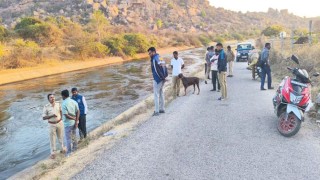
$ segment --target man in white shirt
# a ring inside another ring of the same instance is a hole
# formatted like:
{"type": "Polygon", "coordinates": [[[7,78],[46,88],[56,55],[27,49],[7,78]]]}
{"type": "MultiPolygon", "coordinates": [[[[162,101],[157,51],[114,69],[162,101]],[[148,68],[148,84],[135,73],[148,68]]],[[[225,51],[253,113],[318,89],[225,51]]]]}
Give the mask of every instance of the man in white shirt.
{"type": "Polygon", "coordinates": [[[172,76],[173,90],[173,96],[179,96],[180,88],[180,78],[177,76],[182,73],[182,69],[184,68],[184,63],[183,59],[178,57],[178,53],[179,52],[175,51],[173,53],[174,58],[171,59],[172,76]]]}

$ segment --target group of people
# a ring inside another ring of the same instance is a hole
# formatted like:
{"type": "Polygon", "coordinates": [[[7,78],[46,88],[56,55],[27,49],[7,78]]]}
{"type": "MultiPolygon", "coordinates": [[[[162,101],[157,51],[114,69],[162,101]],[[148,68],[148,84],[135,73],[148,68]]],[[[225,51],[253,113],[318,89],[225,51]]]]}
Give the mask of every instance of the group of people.
{"type": "MultiPolygon", "coordinates": [[[[79,94],[77,88],[71,88],[72,97],[69,97],[69,91],[65,90],[61,91],[62,103],[55,101],[55,96],[52,94],[48,94],[47,97],[49,103],[43,107],[43,120],[47,121],[49,125],[50,142],[51,152],[50,158],[54,159],[57,153],[56,142],[57,136],[61,148],[61,152],[68,156],[77,149],[77,145],[76,130],[79,129],[80,141],[87,137],[86,122],[86,116],[88,109],[85,97],[79,94]]],[[[222,43],[217,43],[215,49],[214,46],[208,47],[205,57],[205,84],[207,84],[207,80],[210,79],[210,70],[213,87],[212,91],[221,91],[221,96],[218,100],[222,101],[228,98],[227,93],[227,77],[233,77],[233,66],[235,55],[230,46],[227,46],[227,52],[224,51],[222,43]],[[229,65],[229,74],[227,75],[227,65],[229,65]]],[[[164,86],[168,72],[165,62],[162,60],[154,47],[149,47],[148,52],[151,59],[151,69],[153,77],[154,100],[155,110],[152,116],[158,116],[162,113],[165,113],[165,105],[164,86]]],[[[172,72],[173,97],[178,97],[180,92],[180,86],[181,80],[178,75],[182,73],[182,69],[185,67],[183,59],[178,56],[178,52],[174,50],[170,65],[172,72]]],[[[261,76],[261,90],[266,90],[264,87],[265,76],[268,75],[268,89],[274,89],[271,85],[271,72],[269,60],[269,51],[271,47],[270,43],[266,43],[265,47],[261,54],[262,69],[261,76]]],[[[257,53],[250,58],[254,59],[250,66],[254,70],[260,56],[257,53]]],[[[253,77],[255,80],[255,75],[253,71],[253,77]]]]}
{"type": "Polygon", "coordinates": [[[255,80],[256,78],[256,68],[258,67],[262,70],[258,72],[260,77],[261,77],[260,90],[264,91],[265,89],[266,91],[264,84],[265,86],[265,80],[267,75],[267,88],[272,90],[275,87],[272,87],[272,80],[270,62],[269,57],[271,46],[271,44],[270,43],[266,43],[261,53],[257,50],[253,48],[253,49],[251,52],[251,57],[250,55],[251,62],[247,68],[247,69],[252,70],[252,79],[255,80]]]}
{"type": "MultiPolygon", "coordinates": [[[[227,86],[226,77],[234,77],[233,76],[233,65],[235,57],[234,53],[229,45],[227,48],[227,52],[224,51],[222,43],[217,43],[215,48],[212,46],[207,48],[207,52],[205,56],[206,63],[205,64],[205,82],[207,85],[207,79],[210,79],[210,70],[212,75],[211,79],[212,79],[213,88],[211,91],[221,91],[221,96],[217,99],[222,101],[227,99],[227,86]],[[229,75],[227,76],[227,65],[229,65],[229,75]]],[[[155,47],[151,47],[147,50],[150,57],[152,75],[153,77],[154,102],[155,106],[155,110],[152,116],[157,116],[165,112],[164,84],[168,75],[167,69],[166,68],[165,61],[161,60],[160,55],[156,51],[155,47]]],[[[173,54],[173,58],[171,59],[170,66],[172,70],[172,92],[174,97],[178,97],[180,92],[180,86],[181,80],[178,75],[181,74],[184,67],[184,63],[183,59],[178,56],[178,52],[174,50],[173,54]]]]}
{"type": "Polygon", "coordinates": [[[207,80],[210,80],[210,70],[211,72],[211,78],[213,86],[213,89],[210,91],[217,91],[219,92],[221,89],[221,97],[217,99],[220,100],[224,100],[228,98],[227,93],[227,84],[226,77],[231,77],[233,77],[233,67],[235,56],[234,52],[232,51],[231,46],[227,46],[227,51],[225,52],[221,43],[217,43],[215,48],[212,46],[208,47],[207,50],[205,57],[205,84],[207,84],[207,80]],[[229,65],[229,72],[228,76],[227,75],[227,65],[229,65]],[[217,89],[218,86],[218,90],[217,89]]]}
{"type": "Polygon", "coordinates": [[[72,97],[69,96],[69,91],[65,90],[61,91],[61,95],[63,100],[62,103],[55,100],[54,94],[48,94],[47,97],[49,103],[44,106],[42,116],[43,120],[47,121],[49,126],[50,146],[50,158],[55,159],[57,151],[56,144],[56,140],[58,137],[58,141],[61,147],[61,153],[63,153],[68,157],[71,153],[77,149],[78,140],[77,142],[76,131],[78,127],[79,130],[80,140],[87,137],[86,122],[86,115],[88,110],[86,101],[84,96],[79,94],[77,88],[71,88],[72,97]]]}

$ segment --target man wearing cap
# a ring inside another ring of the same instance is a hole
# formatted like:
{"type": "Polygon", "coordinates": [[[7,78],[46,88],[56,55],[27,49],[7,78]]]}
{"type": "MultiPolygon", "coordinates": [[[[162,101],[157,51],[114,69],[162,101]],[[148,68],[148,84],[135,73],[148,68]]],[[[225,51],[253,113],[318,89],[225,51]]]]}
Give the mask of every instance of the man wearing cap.
{"type": "Polygon", "coordinates": [[[78,89],[76,88],[72,88],[71,93],[72,91],[72,99],[76,101],[78,104],[80,112],[79,122],[78,126],[80,138],[80,140],[87,137],[86,122],[86,115],[88,110],[86,101],[84,96],[78,94],[78,89]]]}
{"type": "Polygon", "coordinates": [[[43,120],[44,120],[48,121],[50,134],[50,147],[51,153],[50,157],[51,159],[55,159],[56,147],[56,139],[58,136],[58,141],[61,147],[61,152],[65,154],[66,149],[65,148],[63,138],[64,140],[64,126],[62,122],[62,115],[61,106],[59,102],[54,100],[56,99],[55,98],[53,94],[49,94],[48,93],[47,98],[49,102],[48,104],[44,106],[43,111],[43,116],[42,114],[43,120]]]}

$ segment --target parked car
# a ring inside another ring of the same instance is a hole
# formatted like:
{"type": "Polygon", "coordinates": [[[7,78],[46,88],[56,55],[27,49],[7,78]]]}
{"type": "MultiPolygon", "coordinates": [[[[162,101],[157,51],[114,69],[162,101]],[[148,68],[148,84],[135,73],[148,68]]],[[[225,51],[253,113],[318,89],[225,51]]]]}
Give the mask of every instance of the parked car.
{"type": "Polygon", "coordinates": [[[238,62],[242,61],[247,62],[249,58],[250,52],[253,48],[253,47],[252,43],[248,42],[244,42],[246,43],[239,43],[238,42],[237,47],[236,51],[237,49],[236,61],[238,62]]]}

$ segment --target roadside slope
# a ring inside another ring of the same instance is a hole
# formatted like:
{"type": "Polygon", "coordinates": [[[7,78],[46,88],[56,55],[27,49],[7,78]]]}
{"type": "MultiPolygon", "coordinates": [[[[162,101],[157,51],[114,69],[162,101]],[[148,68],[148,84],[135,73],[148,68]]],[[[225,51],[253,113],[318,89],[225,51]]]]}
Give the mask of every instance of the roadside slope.
{"type": "MultiPolygon", "coordinates": [[[[16,69],[0,70],[0,85],[31,79],[62,73],[74,71],[90,68],[101,66],[109,65],[117,63],[122,63],[126,61],[130,61],[130,60],[147,58],[149,54],[145,53],[141,53],[143,54],[138,54],[133,58],[124,59],[120,57],[112,57],[101,59],[90,60],[82,61],[73,60],[57,63],[47,64],[43,64],[33,67],[31,67],[16,69]]],[[[177,51],[189,49],[194,48],[190,46],[181,46],[179,47],[172,47],[160,49],[157,51],[161,54],[166,54],[174,52],[172,51],[177,51]]]]}
{"type": "Polygon", "coordinates": [[[233,79],[228,78],[229,97],[227,101],[220,102],[216,100],[220,93],[208,91],[212,88],[211,84],[205,85],[201,83],[201,92],[199,96],[193,95],[189,92],[187,96],[178,98],[169,105],[165,113],[157,117],[152,117],[128,137],[116,143],[112,149],[105,147],[104,152],[73,179],[318,179],[320,175],[320,146],[318,141],[319,133],[317,127],[311,126],[308,121],[304,123],[299,133],[291,138],[282,137],[276,130],[276,116],[274,115],[271,101],[274,91],[267,91],[263,92],[259,90],[259,83],[251,80],[249,71],[245,70],[245,63],[235,63],[235,75],[233,79]]]}

